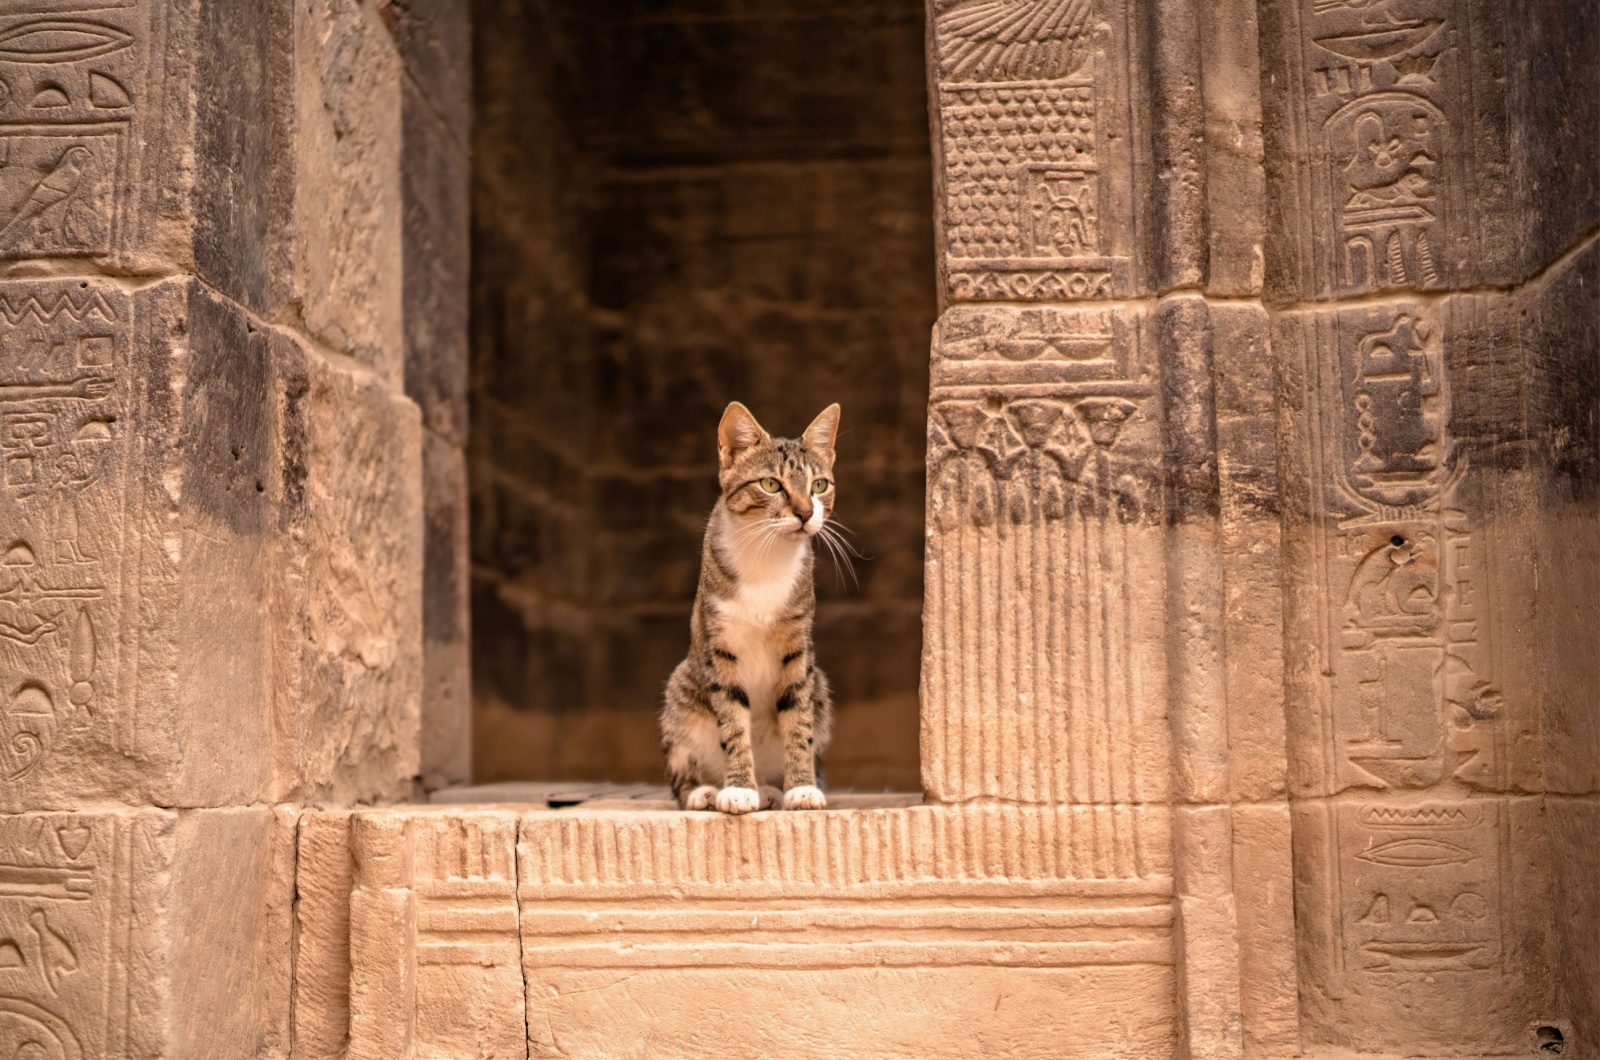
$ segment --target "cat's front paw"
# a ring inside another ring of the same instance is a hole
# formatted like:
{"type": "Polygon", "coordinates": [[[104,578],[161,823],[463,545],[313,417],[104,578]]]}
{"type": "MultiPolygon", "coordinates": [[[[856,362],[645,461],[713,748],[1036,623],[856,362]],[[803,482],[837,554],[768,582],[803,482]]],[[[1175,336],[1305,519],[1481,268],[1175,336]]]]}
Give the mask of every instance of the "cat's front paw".
{"type": "Polygon", "coordinates": [[[706,810],[711,807],[718,794],[718,790],[715,786],[707,785],[701,785],[690,792],[684,802],[684,809],[694,811],[706,810]]]}
{"type": "Polygon", "coordinates": [[[732,814],[743,814],[759,809],[761,799],[758,791],[751,788],[725,787],[716,794],[715,803],[717,809],[722,812],[732,814]]]}
{"type": "Polygon", "coordinates": [[[798,786],[785,791],[783,799],[783,805],[786,810],[816,809],[824,809],[826,805],[826,800],[822,791],[814,786],[798,786]]]}

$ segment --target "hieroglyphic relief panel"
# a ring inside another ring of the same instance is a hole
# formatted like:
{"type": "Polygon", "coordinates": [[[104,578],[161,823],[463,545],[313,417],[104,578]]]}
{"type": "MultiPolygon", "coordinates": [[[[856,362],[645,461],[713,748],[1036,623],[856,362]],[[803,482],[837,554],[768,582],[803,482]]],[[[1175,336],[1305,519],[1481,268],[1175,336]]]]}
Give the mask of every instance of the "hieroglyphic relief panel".
{"type": "Polygon", "coordinates": [[[1276,344],[1287,363],[1281,397],[1293,428],[1290,464],[1306,509],[1289,522],[1285,556],[1290,606],[1287,653],[1298,661],[1289,692],[1291,754],[1296,780],[1297,909],[1305,974],[1330,1001],[1312,1007],[1314,1033],[1338,1040],[1361,1026],[1382,1027],[1393,1044],[1511,1043],[1523,1035],[1522,966],[1506,955],[1525,897],[1511,866],[1529,859],[1516,850],[1515,799],[1482,796],[1528,786],[1510,752],[1528,711],[1501,690],[1492,566],[1503,545],[1465,501],[1471,454],[1451,433],[1452,350],[1470,316],[1420,299],[1280,318],[1276,344]]]}
{"type": "Polygon", "coordinates": [[[1121,6],[1086,0],[941,0],[933,6],[942,178],[943,267],[949,299],[1063,301],[1123,297],[1133,290],[1129,99],[1119,75],[1128,45],[1121,6]]]}
{"type": "Polygon", "coordinates": [[[143,1044],[131,1039],[128,1017],[129,938],[136,862],[149,863],[148,847],[156,830],[137,817],[112,814],[41,814],[0,818],[0,1055],[35,1060],[90,1060],[131,1054],[143,1044]]]}
{"type": "Polygon", "coordinates": [[[0,772],[11,803],[60,770],[73,771],[74,748],[117,745],[117,704],[128,678],[122,673],[126,511],[134,427],[130,397],[131,300],[111,286],[78,281],[0,284],[0,535],[0,740],[0,772]]]}
{"type": "Polygon", "coordinates": [[[1264,64],[1287,89],[1280,110],[1286,121],[1268,121],[1278,152],[1277,179],[1295,186],[1276,188],[1292,226],[1273,232],[1282,252],[1268,255],[1280,272],[1272,286],[1316,298],[1397,289],[1448,289],[1487,280],[1486,265],[1509,250],[1491,223],[1505,166],[1489,112],[1500,89],[1489,25],[1467,0],[1284,0],[1267,5],[1264,64]]]}
{"type": "Polygon", "coordinates": [[[925,790],[939,800],[991,797],[1042,803],[1136,803],[1166,798],[1168,744],[1163,725],[1163,505],[1159,414],[1148,315],[1129,307],[954,308],[944,313],[935,336],[929,433],[928,525],[922,719],[925,790]]]}
{"type": "Polygon", "coordinates": [[[158,119],[159,78],[148,75],[154,56],[160,56],[158,4],[23,0],[0,11],[0,259],[81,258],[119,260],[131,249],[140,205],[140,145],[152,138],[148,125],[158,119]]]}
{"type": "Polygon", "coordinates": [[[1305,412],[1305,450],[1311,564],[1291,572],[1306,583],[1319,614],[1298,616],[1313,629],[1323,675],[1314,708],[1322,726],[1312,788],[1324,792],[1356,787],[1420,791],[1445,784],[1494,790],[1514,786],[1505,747],[1512,737],[1490,637],[1494,610],[1487,570],[1495,551],[1488,529],[1462,505],[1459,494],[1471,460],[1449,433],[1451,380],[1446,375],[1445,328],[1438,305],[1396,302],[1327,314],[1290,317],[1280,322],[1280,335],[1306,358],[1295,376],[1300,392],[1285,397],[1305,412]]]}

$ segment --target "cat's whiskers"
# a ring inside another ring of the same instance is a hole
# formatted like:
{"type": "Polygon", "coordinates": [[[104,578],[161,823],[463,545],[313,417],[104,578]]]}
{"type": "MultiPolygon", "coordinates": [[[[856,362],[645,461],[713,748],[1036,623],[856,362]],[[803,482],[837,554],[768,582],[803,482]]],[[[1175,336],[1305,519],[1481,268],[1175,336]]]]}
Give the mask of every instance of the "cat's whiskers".
{"type": "Polygon", "coordinates": [[[843,572],[847,572],[855,588],[859,589],[859,580],[850,557],[862,558],[856,549],[825,521],[819,527],[817,536],[828,549],[836,571],[836,577],[842,583],[844,579],[843,572]]]}

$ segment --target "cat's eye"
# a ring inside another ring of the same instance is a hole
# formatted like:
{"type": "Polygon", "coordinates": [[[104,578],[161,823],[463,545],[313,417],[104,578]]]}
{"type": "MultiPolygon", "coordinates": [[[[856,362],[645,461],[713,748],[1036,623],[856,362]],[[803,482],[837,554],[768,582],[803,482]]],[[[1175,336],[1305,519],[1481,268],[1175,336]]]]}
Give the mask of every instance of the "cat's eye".
{"type": "Polygon", "coordinates": [[[831,486],[831,482],[824,478],[819,478],[812,483],[811,492],[815,495],[820,495],[826,492],[831,486]]]}
{"type": "Polygon", "coordinates": [[[762,478],[759,482],[760,487],[766,492],[770,494],[778,494],[782,489],[782,483],[777,478],[762,478]]]}

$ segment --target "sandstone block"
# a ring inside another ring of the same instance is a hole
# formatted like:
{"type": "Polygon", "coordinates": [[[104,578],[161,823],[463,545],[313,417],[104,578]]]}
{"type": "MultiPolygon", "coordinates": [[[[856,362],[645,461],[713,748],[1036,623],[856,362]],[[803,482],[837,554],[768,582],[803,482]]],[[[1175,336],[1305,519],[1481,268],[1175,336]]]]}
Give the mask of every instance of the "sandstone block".
{"type": "Polygon", "coordinates": [[[353,817],[354,885],[350,901],[350,1058],[411,1056],[444,1060],[466,1054],[497,1060],[527,1056],[527,1039],[516,889],[516,814],[503,811],[362,811],[353,817]]]}
{"type": "Polygon", "coordinates": [[[273,341],[284,404],[282,467],[284,511],[278,528],[282,550],[274,596],[282,664],[273,681],[279,733],[281,783],[305,800],[347,803],[361,799],[406,797],[419,768],[419,734],[424,655],[422,620],[424,511],[421,429],[416,408],[370,374],[338,367],[286,334],[273,341]]]}
{"type": "Polygon", "coordinates": [[[935,332],[929,436],[921,739],[924,790],[937,801],[992,796],[1031,802],[1133,803],[1166,799],[1170,742],[1161,719],[1143,712],[1164,698],[1165,671],[1163,462],[1154,329],[1147,312],[1133,305],[1022,308],[954,306],[944,313],[935,332]]]}
{"type": "Polygon", "coordinates": [[[1377,291],[1456,289],[1505,283],[1517,277],[1520,249],[1511,193],[1512,168],[1503,59],[1507,31],[1501,10],[1464,0],[1431,0],[1408,11],[1405,25],[1386,31],[1368,23],[1356,7],[1325,11],[1310,0],[1270,0],[1260,10],[1262,70],[1282,90],[1264,97],[1269,214],[1275,219],[1268,236],[1266,294],[1275,301],[1355,296],[1377,291]],[[1370,145],[1398,143],[1373,153],[1370,145]]]}
{"type": "Polygon", "coordinates": [[[96,7],[51,2],[12,4],[0,18],[0,34],[14,45],[0,52],[0,90],[10,116],[0,130],[8,161],[0,181],[0,268],[13,276],[42,262],[125,273],[192,272],[254,312],[302,321],[321,339],[400,379],[399,116],[398,57],[372,11],[352,0],[311,6],[232,0],[195,6],[126,0],[96,7]],[[51,201],[50,190],[71,186],[67,198],[51,201]]]}
{"type": "Polygon", "coordinates": [[[405,67],[431,105],[445,120],[464,146],[467,141],[471,118],[472,96],[472,30],[469,0],[380,0],[379,7],[396,40],[405,67]]]}
{"type": "MultiPolygon", "coordinates": [[[[310,632],[339,659],[346,644],[358,643],[383,674],[412,664],[401,643],[418,632],[414,604],[417,520],[414,412],[408,463],[404,410],[378,386],[362,387],[195,282],[171,281],[132,291],[108,280],[37,280],[0,283],[0,407],[4,469],[0,514],[9,534],[0,568],[0,657],[13,680],[4,693],[5,809],[68,808],[89,799],[177,806],[262,801],[296,789],[314,771],[324,788],[353,763],[347,732],[300,727],[282,696],[310,661],[272,631],[310,632]],[[314,612],[284,597],[298,570],[356,564],[344,582],[318,575],[323,601],[314,612]],[[366,423],[367,451],[349,445],[366,423]],[[372,512],[393,513],[393,521],[367,521],[372,512]]],[[[385,702],[383,738],[406,763],[368,792],[397,792],[414,769],[415,735],[385,702]]],[[[340,716],[371,696],[355,680],[341,689],[340,716]]]]}
{"type": "Polygon", "coordinates": [[[293,308],[302,327],[315,338],[370,365],[391,388],[399,389],[404,379],[404,291],[401,88],[400,59],[372,0],[314,0],[293,6],[293,206],[283,236],[292,267],[277,273],[289,286],[282,296],[293,308]]]}
{"type": "Polygon", "coordinates": [[[947,301],[1016,300],[1059,302],[1130,297],[1153,290],[1148,237],[1139,234],[1150,217],[1134,175],[1149,173],[1148,88],[1140,83],[1129,60],[1138,32],[1136,16],[1119,0],[1000,30],[954,7],[931,17],[930,61],[935,118],[936,200],[942,295],[947,301]],[[991,38],[1002,31],[1008,46],[998,47],[991,38]]]}
{"type": "Polygon", "coordinates": [[[402,83],[402,130],[403,144],[401,186],[403,215],[404,372],[406,392],[421,406],[426,425],[458,446],[464,444],[467,436],[469,224],[469,174],[461,127],[452,129],[432,109],[409,79],[402,83]]]}
{"type": "Polygon", "coordinates": [[[300,818],[297,840],[293,1016],[294,1060],[338,1060],[344,1056],[350,1031],[351,934],[350,920],[354,865],[351,852],[349,811],[307,810],[300,818]]]}
{"type": "Polygon", "coordinates": [[[1232,809],[1232,894],[1235,905],[1240,969],[1240,1009],[1243,1055],[1248,1058],[1285,1057],[1299,1055],[1299,1000],[1291,850],[1291,814],[1286,802],[1233,805],[1232,809]]]}
{"type": "Polygon", "coordinates": [[[141,1054],[200,1058],[224,1056],[287,1057],[292,902],[294,895],[294,811],[252,807],[174,812],[154,809],[0,816],[0,845],[7,882],[0,897],[0,948],[6,975],[0,1006],[0,1038],[19,1056],[97,1059],[141,1054]]]}
{"type": "Polygon", "coordinates": [[[1550,875],[1537,796],[1511,796],[1470,799],[1399,794],[1378,798],[1350,795],[1297,802],[1294,810],[1295,892],[1299,938],[1303,1040],[1359,1050],[1448,1055],[1528,1051],[1532,1026],[1546,1017],[1558,987],[1548,965],[1546,891],[1550,875]]]}

